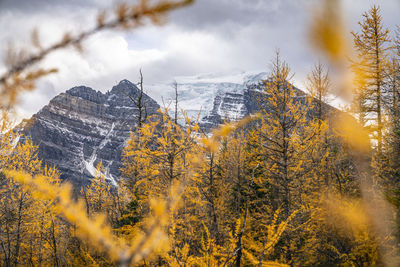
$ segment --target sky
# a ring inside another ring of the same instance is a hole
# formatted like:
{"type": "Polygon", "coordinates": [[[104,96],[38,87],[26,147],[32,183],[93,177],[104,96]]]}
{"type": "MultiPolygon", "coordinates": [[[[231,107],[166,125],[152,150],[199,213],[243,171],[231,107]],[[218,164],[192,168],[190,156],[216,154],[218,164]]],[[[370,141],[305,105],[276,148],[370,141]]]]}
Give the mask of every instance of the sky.
{"type": "MultiPolygon", "coordinates": [[[[47,57],[41,64],[45,67],[57,67],[59,72],[40,80],[35,91],[23,95],[18,106],[19,116],[28,117],[35,113],[55,96],[74,86],[85,85],[104,92],[109,90],[122,79],[138,82],[140,67],[144,75],[145,85],[170,81],[179,76],[190,76],[207,73],[222,75],[244,71],[268,71],[275,52],[278,48],[282,57],[290,66],[294,74],[293,83],[298,87],[303,88],[305,77],[318,59],[318,55],[313,51],[308,38],[308,27],[312,20],[312,13],[319,0],[197,0],[193,5],[169,14],[162,26],[148,25],[129,31],[107,31],[96,34],[83,42],[83,54],[71,48],[59,51],[47,57]]],[[[94,26],[97,14],[102,10],[111,10],[121,1],[103,0],[0,0],[0,54],[0,74],[5,70],[4,57],[8,45],[19,47],[29,46],[31,32],[37,28],[43,48],[48,46],[60,39],[65,32],[77,32],[89,29],[94,26]]],[[[357,23],[361,18],[362,13],[366,11],[374,4],[380,5],[385,26],[393,32],[400,21],[398,17],[400,6],[400,0],[342,0],[343,15],[349,30],[360,31],[357,23]]],[[[132,4],[137,1],[125,1],[132,4]]]]}

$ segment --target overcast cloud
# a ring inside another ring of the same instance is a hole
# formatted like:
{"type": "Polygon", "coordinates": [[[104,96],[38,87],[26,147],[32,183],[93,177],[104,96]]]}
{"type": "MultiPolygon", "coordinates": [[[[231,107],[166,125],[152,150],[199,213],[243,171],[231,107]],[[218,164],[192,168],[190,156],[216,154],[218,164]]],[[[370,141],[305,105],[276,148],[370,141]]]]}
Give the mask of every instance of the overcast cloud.
{"type": "MultiPolygon", "coordinates": [[[[57,67],[59,72],[40,81],[37,90],[26,95],[20,105],[20,110],[25,117],[37,111],[57,94],[77,85],[86,85],[105,92],[122,79],[137,80],[139,67],[143,69],[146,83],[151,83],[167,81],[176,76],[194,75],[202,73],[227,73],[240,70],[247,71],[255,70],[268,71],[268,63],[276,49],[280,49],[282,57],[290,64],[295,75],[294,81],[297,86],[302,86],[305,75],[312,67],[317,57],[310,49],[307,37],[307,26],[310,22],[310,16],[313,5],[319,0],[197,0],[195,4],[187,8],[172,13],[163,27],[148,26],[129,32],[114,31],[98,33],[84,42],[84,55],[72,49],[63,50],[48,57],[43,64],[50,67],[57,67]]],[[[90,28],[94,23],[97,12],[112,5],[113,1],[101,0],[0,0],[0,36],[1,50],[3,54],[8,43],[22,44],[28,41],[30,33],[34,27],[38,27],[44,47],[58,40],[64,32],[90,28]]],[[[343,4],[345,17],[351,30],[358,30],[357,22],[372,4],[380,4],[385,24],[392,31],[399,22],[400,0],[344,0],[343,4]]],[[[0,71],[5,69],[0,61],[0,71]]]]}

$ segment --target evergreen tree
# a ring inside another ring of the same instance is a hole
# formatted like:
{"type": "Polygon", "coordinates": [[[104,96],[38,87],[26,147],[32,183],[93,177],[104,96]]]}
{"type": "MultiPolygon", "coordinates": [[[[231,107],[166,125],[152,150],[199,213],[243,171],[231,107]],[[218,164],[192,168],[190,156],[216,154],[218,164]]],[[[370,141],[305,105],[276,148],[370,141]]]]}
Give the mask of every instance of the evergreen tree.
{"type": "Polygon", "coordinates": [[[329,98],[329,94],[331,83],[328,70],[326,68],[320,61],[314,66],[314,68],[311,72],[307,77],[307,88],[311,96],[315,99],[316,113],[316,117],[319,121],[323,121],[327,119],[326,108],[329,98]]]}
{"type": "Polygon", "coordinates": [[[311,99],[306,94],[299,94],[289,82],[291,76],[289,67],[286,62],[282,62],[278,53],[272,64],[272,69],[271,78],[265,82],[265,92],[270,109],[263,111],[263,115],[259,124],[252,133],[253,146],[258,149],[260,164],[265,172],[263,181],[264,185],[260,185],[260,187],[270,186],[272,191],[272,202],[276,211],[281,204],[283,207],[283,213],[287,219],[292,211],[298,207],[297,202],[302,198],[306,188],[303,183],[307,182],[302,178],[309,170],[306,168],[310,159],[306,153],[310,153],[315,143],[315,136],[318,131],[318,127],[313,122],[307,121],[307,106],[310,106],[311,99]]]}
{"type": "Polygon", "coordinates": [[[359,61],[355,63],[358,72],[362,72],[364,87],[359,89],[362,90],[362,95],[358,95],[360,104],[364,106],[362,110],[364,118],[372,123],[371,128],[377,143],[377,152],[379,157],[382,153],[383,145],[384,119],[385,116],[383,99],[384,95],[384,89],[387,81],[388,59],[388,54],[390,47],[390,43],[389,30],[385,29],[382,22],[382,18],[379,6],[373,6],[369,11],[363,14],[363,21],[359,22],[361,29],[360,33],[351,32],[354,38],[354,44],[359,61]]]}

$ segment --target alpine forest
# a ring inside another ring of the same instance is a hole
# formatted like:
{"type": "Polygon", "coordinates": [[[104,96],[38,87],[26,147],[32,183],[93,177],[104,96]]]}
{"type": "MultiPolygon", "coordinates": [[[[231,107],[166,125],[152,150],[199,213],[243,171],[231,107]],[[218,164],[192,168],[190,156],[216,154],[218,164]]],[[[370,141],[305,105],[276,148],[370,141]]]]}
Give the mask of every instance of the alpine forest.
{"type": "Polygon", "coordinates": [[[260,266],[400,266],[400,26],[398,0],[367,1],[333,0],[305,1],[184,0],[90,1],[0,1],[0,38],[2,58],[0,65],[0,266],[260,266]],[[263,66],[263,72],[247,71],[263,66]]]}

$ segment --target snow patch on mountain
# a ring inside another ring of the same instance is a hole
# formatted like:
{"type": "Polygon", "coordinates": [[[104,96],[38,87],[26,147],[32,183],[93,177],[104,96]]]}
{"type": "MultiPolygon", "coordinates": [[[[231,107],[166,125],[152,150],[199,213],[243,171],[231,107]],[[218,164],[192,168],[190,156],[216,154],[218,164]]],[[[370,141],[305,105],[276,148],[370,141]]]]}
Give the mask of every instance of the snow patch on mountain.
{"type": "MultiPolygon", "coordinates": [[[[110,129],[104,138],[99,145],[99,146],[94,148],[92,154],[88,160],[83,159],[84,164],[85,168],[90,174],[91,176],[95,177],[98,171],[97,170],[96,166],[94,166],[94,164],[97,158],[97,151],[103,149],[107,143],[111,141],[111,136],[113,132],[115,125],[113,122],[110,129]]],[[[112,184],[117,185],[116,181],[115,180],[111,174],[109,174],[109,170],[107,169],[106,168],[106,173],[100,173],[105,176],[107,180],[109,180],[112,184]]]]}

